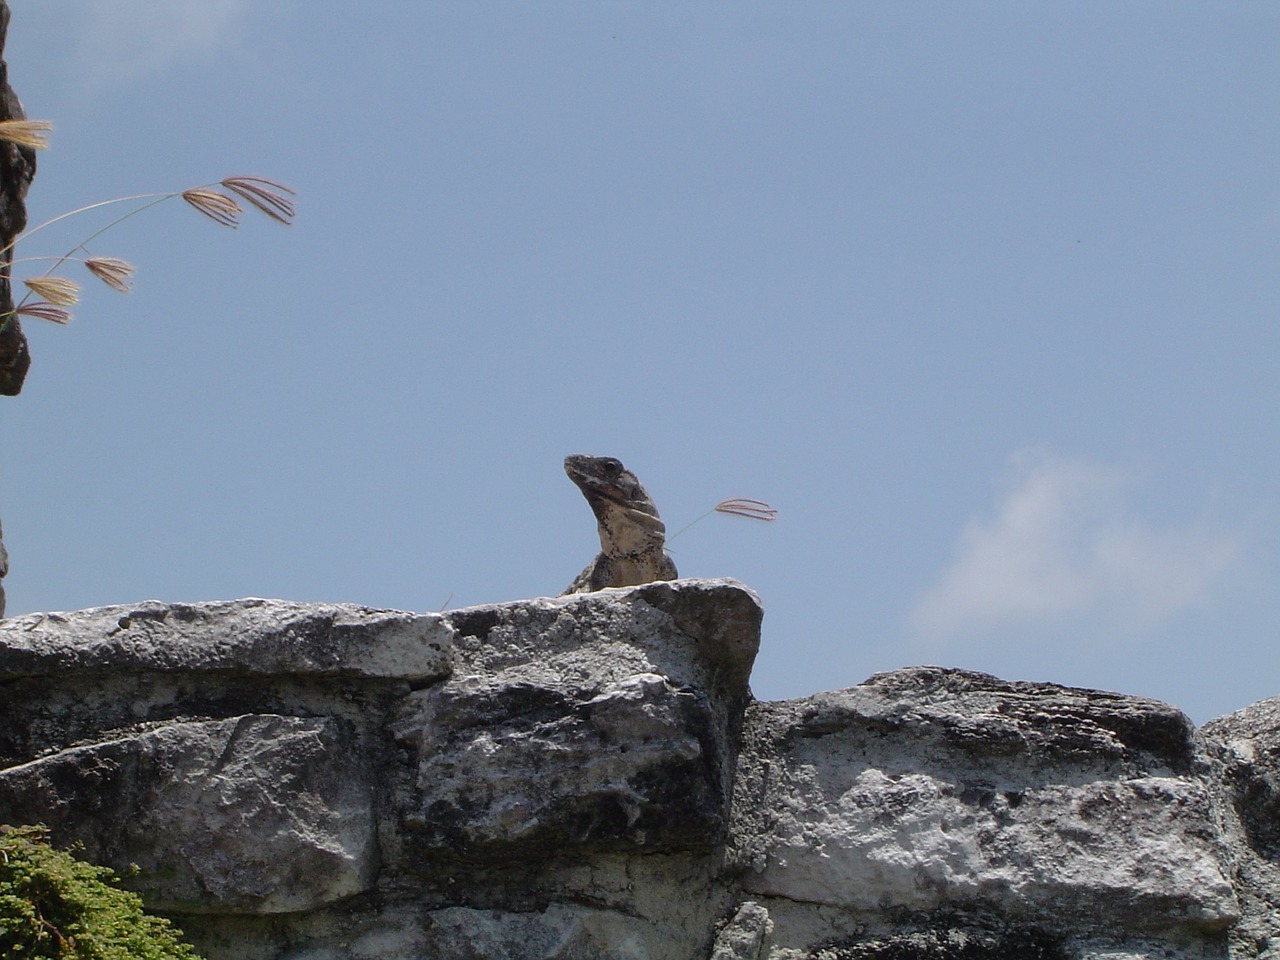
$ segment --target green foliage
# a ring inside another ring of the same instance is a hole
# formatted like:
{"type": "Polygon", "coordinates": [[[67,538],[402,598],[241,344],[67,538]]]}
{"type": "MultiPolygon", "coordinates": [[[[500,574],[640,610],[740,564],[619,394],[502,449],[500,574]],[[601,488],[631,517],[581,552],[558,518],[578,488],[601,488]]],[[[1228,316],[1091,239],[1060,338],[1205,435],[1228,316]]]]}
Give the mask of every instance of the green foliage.
{"type": "Polygon", "coordinates": [[[112,870],[82,862],[47,845],[43,827],[0,827],[0,957],[10,960],[51,957],[60,960],[200,960],[194,950],[177,939],[182,934],[166,920],[144,913],[140,898],[116,886],[116,878],[112,870]]]}

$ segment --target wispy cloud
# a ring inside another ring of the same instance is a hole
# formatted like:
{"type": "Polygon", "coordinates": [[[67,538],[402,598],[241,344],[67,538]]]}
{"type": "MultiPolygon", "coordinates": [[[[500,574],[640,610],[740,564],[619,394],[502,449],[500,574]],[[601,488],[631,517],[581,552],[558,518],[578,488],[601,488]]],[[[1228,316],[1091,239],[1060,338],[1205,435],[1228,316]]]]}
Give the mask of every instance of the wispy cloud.
{"type": "Polygon", "coordinates": [[[1027,449],[1011,457],[1011,482],[991,517],[970,520],[961,533],[953,562],[911,611],[907,622],[918,637],[937,642],[991,633],[1010,627],[1049,626],[1068,617],[1093,616],[1112,633],[1139,635],[1178,611],[1205,601],[1223,573],[1240,558],[1241,536],[1216,530],[1204,521],[1158,526],[1141,519],[1127,497],[1137,482],[1129,470],[1085,460],[1056,456],[1040,449],[1027,449]]]}
{"type": "Polygon", "coordinates": [[[248,0],[99,0],[78,13],[73,21],[80,83],[98,88],[115,86],[150,73],[161,72],[189,59],[208,60],[242,33],[253,6],[248,0]]]}

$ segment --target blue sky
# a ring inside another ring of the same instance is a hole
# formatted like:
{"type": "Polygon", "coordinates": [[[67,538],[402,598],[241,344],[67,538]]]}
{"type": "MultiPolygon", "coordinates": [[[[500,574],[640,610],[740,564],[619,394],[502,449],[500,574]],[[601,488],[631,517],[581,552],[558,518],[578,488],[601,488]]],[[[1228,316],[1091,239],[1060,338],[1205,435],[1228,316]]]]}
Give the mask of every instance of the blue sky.
{"type": "MultiPolygon", "coordinates": [[[[1199,722],[1280,692],[1280,519],[1277,514],[1280,324],[1280,6],[1252,3],[365,3],[222,0],[15,0],[6,59],[29,115],[56,123],[28,202],[33,223],[96,200],[256,173],[297,188],[298,222],[286,229],[254,215],[227,231],[174,201],[127,222],[91,246],[139,268],[131,294],[87,286],[69,327],[26,323],[35,360],[23,394],[1,406],[0,512],[11,557],[10,614],[134,601],[269,596],[427,610],[559,593],[596,551],[594,521],[560,464],[571,451],[615,455],[636,470],[674,532],[727,496],[762,497],[781,511],[773,525],[712,514],[670,544],[683,575],[737,577],[760,592],[767,614],[752,688],[770,700],[852,685],[881,670],[925,662],[1152,696],[1178,704],[1199,722]]],[[[31,238],[18,255],[61,254],[105,220],[86,217],[31,238]]]]}

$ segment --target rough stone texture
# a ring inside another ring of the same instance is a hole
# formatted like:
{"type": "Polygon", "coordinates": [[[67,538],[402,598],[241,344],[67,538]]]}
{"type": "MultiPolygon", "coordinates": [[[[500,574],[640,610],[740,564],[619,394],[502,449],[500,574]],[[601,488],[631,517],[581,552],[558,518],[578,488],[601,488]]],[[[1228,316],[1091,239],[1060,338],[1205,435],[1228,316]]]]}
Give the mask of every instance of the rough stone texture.
{"type": "Polygon", "coordinates": [[[551,853],[564,844],[672,850],[711,845],[724,835],[725,784],[717,776],[711,713],[705,696],[675,687],[661,675],[645,673],[608,684],[603,690],[563,692],[533,685],[509,684],[494,688],[464,680],[413,694],[395,730],[398,742],[411,746],[417,758],[418,802],[405,821],[436,845],[444,845],[461,857],[489,856],[508,847],[551,853]]]}
{"type": "Polygon", "coordinates": [[[0,622],[0,820],[48,822],[57,842],[78,841],[95,861],[143,868],[130,882],[154,908],[173,913],[209,960],[458,960],[478,957],[657,960],[1139,960],[1280,959],[1280,699],[1263,702],[1197,730],[1175,708],[1150,700],[924,666],[879,675],[852,689],[775,703],[753,702],[747,685],[762,616],[756,596],[735,582],[682,580],[425,615],[261,600],[185,605],[147,603],[0,622]]]}
{"type": "Polygon", "coordinates": [[[453,678],[407,696],[393,727],[397,742],[411,749],[416,762],[416,799],[404,822],[432,851],[448,850],[465,859],[519,846],[530,857],[566,847],[658,851],[709,849],[723,838],[738,728],[747,695],[747,679],[758,641],[759,605],[748,592],[714,583],[683,582],[678,590],[660,582],[638,588],[458,611],[448,619],[458,630],[453,678]]]}
{"type": "MultiPolygon", "coordinates": [[[[25,229],[27,221],[25,198],[36,169],[35,150],[0,140],[0,248],[6,251],[0,255],[0,395],[14,396],[20,393],[31,361],[27,341],[18,318],[12,312],[14,308],[10,280],[14,238],[25,229]]],[[[9,4],[0,0],[0,120],[26,119],[22,106],[8,80],[7,65],[3,58],[10,16],[9,4]]]]}
{"type": "Polygon", "coordinates": [[[120,739],[76,747],[0,772],[0,822],[45,822],[61,840],[80,842],[84,857],[124,872],[134,862],[141,868],[139,887],[154,909],[273,913],[311,909],[369,889],[375,873],[376,855],[371,778],[361,767],[356,746],[339,720],[265,715],[169,724],[120,739]]]}
{"type": "Polygon", "coordinates": [[[0,528],[0,619],[4,618],[5,608],[5,594],[2,579],[7,575],[9,566],[8,555],[3,542],[3,532],[0,528]]]}
{"type": "Polygon", "coordinates": [[[209,958],[682,957],[706,953],[730,902],[716,880],[762,610],[755,596],[733,581],[677,581],[568,597],[471,608],[440,616],[261,600],[183,605],[153,602],[16,618],[0,622],[0,820],[47,822],[56,843],[81,842],[88,857],[116,866],[137,862],[142,873],[128,881],[153,907],[180,915],[185,930],[209,958]]]}
{"type": "Polygon", "coordinates": [[[1209,722],[1202,729],[1206,738],[1220,746],[1226,771],[1228,829],[1244,841],[1233,847],[1233,862],[1245,916],[1230,934],[1235,955],[1280,960],[1280,696],[1261,701],[1242,710],[1209,722]]]}
{"type": "Polygon", "coordinates": [[[1130,942],[1134,937],[1192,944],[1212,957],[1241,912],[1230,874],[1230,844],[1221,831],[1215,764],[1206,756],[1190,723],[1174,709],[1156,701],[1043,684],[1011,683],[971,672],[924,667],[875,676],[859,687],[795,701],[753,704],[747,715],[733,829],[735,856],[744,868],[743,888],[771,910],[777,939],[806,945],[841,944],[849,951],[900,942],[903,923],[921,926],[907,935],[927,938],[933,952],[975,949],[1003,927],[1055,950],[1086,942],[1130,942]],[[959,920],[938,922],[950,912],[959,920]]]}
{"type": "MultiPolygon", "coordinates": [[[[17,316],[12,314],[14,306],[10,281],[14,238],[25,228],[27,220],[25,197],[35,173],[35,155],[33,150],[0,140],[0,249],[6,251],[0,255],[0,395],[14,396],[20,393],[30,364],[28,344],[17,316]]],[[[7,3],[0,0],[0,119],[26,119],[21,104],[8,81],[7,65],[3,57],[11,13],[7,3]]],[[[8,558],[0,532],[0,619],[5,614],[5,595],[2,581],[8,571],[8,558]]]]}
{"type": "Polygon", "coordinates": [[[352,605],[303,604],[276,600],[248,600],[194,604],[165,604],[157,601],[87,609],[71,615],[56,613],[28,615],[5,625],[5,644],[0,649],[0,675],[50,676],[69,671],[186,674],[225,672],[270,676],[346,676],[423,681],[449,675],[452,633],[439,616],[373,610],[352,605]]]}
{"type": "Polygon", "coordinates": [[[768,938],[772,932],[773,926],[767,910],[755,902],[747,901],[742,904],[732,918],[717,934],[709,960],[763,960],[767,955],[768,938]]]}

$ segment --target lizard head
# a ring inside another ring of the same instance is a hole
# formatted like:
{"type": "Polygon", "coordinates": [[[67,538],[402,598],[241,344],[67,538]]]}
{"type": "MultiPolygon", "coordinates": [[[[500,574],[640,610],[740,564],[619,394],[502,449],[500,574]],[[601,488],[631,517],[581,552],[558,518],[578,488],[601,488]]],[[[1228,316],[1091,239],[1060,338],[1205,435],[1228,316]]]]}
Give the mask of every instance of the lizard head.
{"type": "Polygon", "coordinates": [[[584,495],[596,516],[603,536],[606,530],[617,542],[645,541],[662,545],[665,535],[665,527],[647,493],[634,474],[615,458],[575,454],[565,458],[564,465],[566,473],[584,495]]]}

